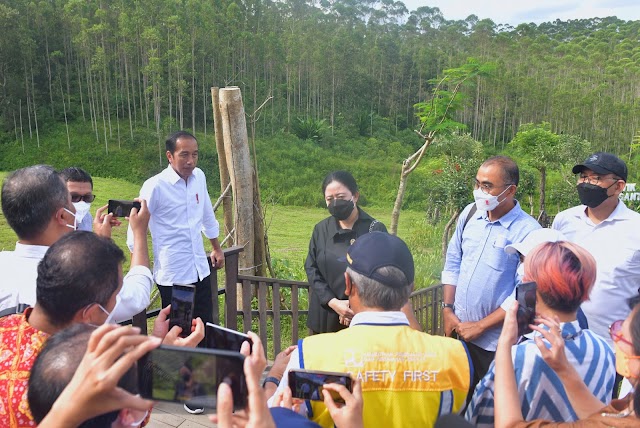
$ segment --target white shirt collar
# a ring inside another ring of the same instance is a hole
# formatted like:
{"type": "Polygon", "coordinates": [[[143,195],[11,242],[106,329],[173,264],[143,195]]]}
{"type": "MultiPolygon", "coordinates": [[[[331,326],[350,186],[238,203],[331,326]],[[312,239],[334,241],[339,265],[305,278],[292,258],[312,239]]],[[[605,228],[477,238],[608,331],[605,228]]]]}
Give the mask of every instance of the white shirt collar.
{"type": "Polygon", "coordinates": [[[404,313],[400,311],[377,312],[371,311],[366,311],[355,314],[351,321],[350,326],[361,324],[387,324],[391,325],[396,324],[404,324],[409,325],[409,321],[404,313]]]}
{"type": "MultiPolygon", "coordinates": [[[[626,220],[633,219],[633,215],[632,212],[626,205],[623,201],[619,201],[615,208],[609,216],[601,222],[606,222],[618,220],[626,220]]],[[[576,217],[583,219],[587,219],[590,221],[586,211],[588,206],[580,204],[579,209],[576,213],[576,217]]]]}
{"type": "Polygon", "coordinates": [[[163,174],[164,179],[172,185],[177,183],[181,178],[178,174],[173,168],[171,164],[170,163],[164,171],[163,174]]]}
{"type": "Polygon", "coordinates": [[[41,260],[49,248],[48,246],[22,244],[17,241],[14,253],[16,255],[25,258],[29,258],[41,260]]]}

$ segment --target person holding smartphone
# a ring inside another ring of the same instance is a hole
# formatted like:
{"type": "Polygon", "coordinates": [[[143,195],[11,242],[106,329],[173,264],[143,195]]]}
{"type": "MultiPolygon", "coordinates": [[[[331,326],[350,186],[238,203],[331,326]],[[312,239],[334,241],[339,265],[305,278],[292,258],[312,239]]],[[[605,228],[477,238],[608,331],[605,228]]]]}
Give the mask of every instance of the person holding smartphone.
{"type": "MultiPolygon", "coordinates": [[[[588,297],[596,279],[596,262],[584,248],[569,242],[559,241],[540,244],[527,254],[524,263],[524,281],[534,281],[537,285],[535,310],[539,316],[550,318],[556,317],[560,320],[559,333],[564,341],[568,360],[593,394],[605,405],[610,401],[615,377],[615,362],[613,352],[604,339],[589,330],[581,328],[576,315],[579,307],[588,297]]],[[[545,362],[537,345],[540,341],[540,335],[536,333],[533,339],[525,339],[511,349],[520,406],[526,420],[541,418],[558,422],[576,421],[578,417],[557,374],[545,362]]],[[[475,427],[493,427],[496,406],[494,402],[496,367],[495,361],[476,388],[465,416],[475,427]]]]}
{"type": "Polygon", "coordinates": [[[517,385],[514,378],[514,369],[510,355],[513,343],[518,339],[515,334],[516,326],[515,317],[517,306],[513,306],[507,314],[504,327],[500,338],[496,355],[497,366],[495,396],[496,410],[495,427],[500,428],[536,428],[546,427],[563,428],[600,427],[623,428],[640,426],[640,389],[638,383],[640,376],[640,306],[638,306],[640,296],[636,295],[626,303],[631,310],[630,314],[626,319],[616,320],[609,328],[609,335],[614,344],[615,350],[617,371],[634,385],[634,390],[623,398],[614,400],[606,407],[589,389],[566,356],[567,344],[562,336],[561,321],[557,318],[540,318],[541,325],[533,327],[540,335],[536,343],[545,361],[555,372],[561,380],[579,420],[567,423],[558,423],[548,420],[525,420],[517,402],[517,385]]]}
{"type": "MultiPolygon", "coordinates": [[[[468,352],[462,342],[451,338],[430,335],[413,329],[403,311],[414,285],[414,262],[409,248],[399,237],[383,232],[373,231],[358,238],[348,249],[345,258],[347,266],[344,277],[349,306],[354,314],[348,328],[337,332],[313,335],[299,341],[297,349],[293,350],[284,376],[279,382],[277,394],[289,387],[288,375],[292,370],[303,368],[310,371],[349,373],[353,379],[362,379],[362,394],[364,402],[363,426],[405,427],[409,426],[432,427],[439,414],[459,412],[465,403],[471,377],[468,352]]],[[[335,423],[330,408],[320,401],[308,401],[302,406],[311,420],[324,427],[333,427],[335,423]]],[[[275,398],[269,403],[273,407],[275,398]]]]}

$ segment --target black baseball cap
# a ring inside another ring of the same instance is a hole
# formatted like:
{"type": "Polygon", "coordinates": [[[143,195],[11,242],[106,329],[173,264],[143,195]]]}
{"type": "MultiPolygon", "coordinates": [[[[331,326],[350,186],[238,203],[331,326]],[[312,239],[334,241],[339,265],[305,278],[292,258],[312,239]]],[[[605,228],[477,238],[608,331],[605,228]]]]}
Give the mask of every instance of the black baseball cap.
{"type": "Polygon", "coordinates": [[[345,259],[351,269],[367,277],[375,280],[389,287],[397,288],[412,284],[414,280],[414,263],[412,255],[406,244],[398,237],[385,232],[375,231],[364,235],[360,237],[349,247],[345,259]],[[401,270],[407,279],[407,283],[400,284],[376,272],[380,267],[392,266],[401,270]]]}
{"type": "Polygon", "coordinates": [[[599,174],[614,174],[626,182],[628,173],[627,167],[624,161],[612,154],[604,152],[596,152],[588,157],[582,164],[575,165],[572,170],[575,175],[581,172],[585,169],[589,169],[599,174]]]}

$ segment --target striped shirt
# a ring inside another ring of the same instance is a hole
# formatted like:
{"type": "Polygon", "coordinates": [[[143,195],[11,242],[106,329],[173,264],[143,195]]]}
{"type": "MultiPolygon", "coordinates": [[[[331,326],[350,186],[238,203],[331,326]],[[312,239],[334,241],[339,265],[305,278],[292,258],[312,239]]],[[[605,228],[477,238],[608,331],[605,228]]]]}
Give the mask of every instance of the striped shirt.
{"type": "MultiPolygon", "coordinates": [[[[577,416],[571,405],[562,383],[556,374],[544,361],[534,341],[527,340],[511,348],[522,413],[525,420],[542,419],[558,422],[568,422],[578,420],[577,416]]],[[[615,362],[613,350],[602,338],[589,330],[581,330],[577,321],[561,324],[563,336],[565,340],[565,353],[570,363],[577,371],[593,394],[606,405],[611,400],[615,374],[615,362]]],[[[493,362],[487,374],[477,386],[465,416],[468,421],[479,427],[494,427],[494,392],[495,362],[493,362]]],[[[551,346],[545,341],[547,348],[551,346]]]]}

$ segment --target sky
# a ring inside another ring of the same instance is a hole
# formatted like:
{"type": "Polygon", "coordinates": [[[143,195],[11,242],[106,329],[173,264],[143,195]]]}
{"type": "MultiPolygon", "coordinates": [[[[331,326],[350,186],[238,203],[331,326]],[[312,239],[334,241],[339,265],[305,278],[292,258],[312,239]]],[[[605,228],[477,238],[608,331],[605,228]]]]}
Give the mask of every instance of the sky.
{"type": "Polygon", "coordinates": [[[480,19],[489,18],[497,24],[509,24],[515,26],[519,24],[533,22],[537,24],[544,22],[551,22],[557,19],[563,20],[615,16],[623,20],[640,20],[640,0],[518,0],[403,0],[404,5],[411,11],[423,6],[438,7],[446,20],[453,20],[464,19],[473,13],[480,19]]]}

